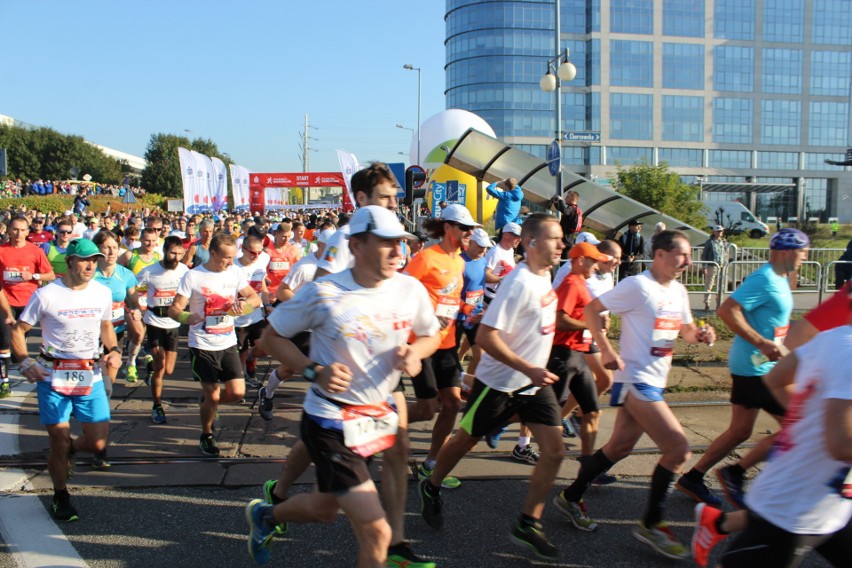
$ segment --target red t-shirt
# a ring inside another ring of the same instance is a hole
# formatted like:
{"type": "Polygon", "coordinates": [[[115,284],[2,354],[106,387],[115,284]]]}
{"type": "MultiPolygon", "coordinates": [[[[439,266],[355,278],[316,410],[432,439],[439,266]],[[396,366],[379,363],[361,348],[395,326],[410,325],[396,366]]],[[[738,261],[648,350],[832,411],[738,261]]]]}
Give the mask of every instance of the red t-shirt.
{"type": "Polygon", "coordinates": [[[31,243],[38,245],[50,242],[54,238],[52,233],[43,230],[41,231],[32,231],[27,235],[26,240],[31,243]]]}
{"type": "Polygon", "coordinates": [[[25,243],[23,247],[15,248],[10,243],[0,244],[0,278],[2,278],[2,287],[12,307],[22,307],[26,305],[32,295],[39,288],[39,280],[22,281],[21,272],[37,273],[41,274],[53,272],[53,269],[42,249],[31,243],[25,243]]]}
{"type": "Polygon", "coordinates": [[[270,295],[274,296],[275,292],[283,279],[287,276],[292,267],[300,258],[299,254],[292,245],[286,244],[281,250],[277,249],[274,245],[267,248],[266,251],[270,257],[270,261],[267,267],[268,285],[268,290],[270,295]]]}
{"type": "Polygon", "coordinates": [[[850,315],[850,302],[849,295],[852,290],[852,281],[845,283],[843,287],[839,290],[830,298],[812,310],[805,314],[804,318],[821,332],[844,325],[849,321],[850,315]]]}
{"type": "MultiPolygon", "coordinates": [[[[565,278],[557,290],[557,312],[563,312],[573,319],[584,320],[583,308],[593,300],[582,276],[572,273],[565,278]]],[[[556,330],[554,338],[554,345],[565,346],[573,350],[581,352],[589,352],[592,341],[591,333],[587,330],[562,331],[556,330]]]]}

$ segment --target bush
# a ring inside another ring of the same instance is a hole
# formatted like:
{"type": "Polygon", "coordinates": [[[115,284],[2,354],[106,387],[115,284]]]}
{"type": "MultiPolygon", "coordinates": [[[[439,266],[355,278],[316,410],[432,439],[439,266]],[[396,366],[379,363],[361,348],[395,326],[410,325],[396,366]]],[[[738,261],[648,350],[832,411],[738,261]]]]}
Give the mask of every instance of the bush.
{"type": "MultiPolygon", "coordinates": [[[[19,209],[23,206],[30,210],[36,210],[47,213],[60,214],[73,208],[74,195],[51,195],[49,196],[29,196],[18,198],[7,198],[2,200],[3,208],[10,209],[19,209]]],[[[95,213],[100,213],[106,211],[109,204],[112,204],[112,211],[139,211],[145,208],[165,210],[166,204],[166,198],[155,194],[148,194],[137,198],[137,204],[121,204],[121,197],[111,196],[89,196],[88,198],[91,204],[88,210],[95,213]]]]}

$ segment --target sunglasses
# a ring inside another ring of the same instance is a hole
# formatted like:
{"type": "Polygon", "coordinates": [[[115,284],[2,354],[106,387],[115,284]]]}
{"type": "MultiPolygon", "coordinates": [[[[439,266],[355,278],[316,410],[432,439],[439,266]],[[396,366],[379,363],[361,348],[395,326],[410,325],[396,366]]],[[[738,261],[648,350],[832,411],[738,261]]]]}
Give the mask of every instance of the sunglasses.
{"type": "Polygon", "coordinates": [[[244,253],[245,253],[253,257],[257,257],[263,252],[261,251],[253,251],[243,248],[244,253]]]}
{"type": "Polygon", "coordinates": [[[68,230],[60,230],[56,232],[59,234],[70,234],[74,231],[68,230]]]}
{"type": "Polygon", "coordinates": [[[457,222],[453,222],[453,224],[459,228],[460,230],[464,232],[472,231],[476,228],[473,226],[465,225],[457,222]]]}

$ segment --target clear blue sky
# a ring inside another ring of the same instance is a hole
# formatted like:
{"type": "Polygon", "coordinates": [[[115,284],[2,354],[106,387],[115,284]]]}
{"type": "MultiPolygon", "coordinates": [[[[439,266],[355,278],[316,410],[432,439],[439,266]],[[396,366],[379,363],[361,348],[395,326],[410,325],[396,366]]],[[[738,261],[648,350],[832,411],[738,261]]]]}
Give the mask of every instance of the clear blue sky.
{"type": "Polygon", "coordinates": [[[210,138],[236,162],[254,171],[301,171],[299,142],[306,112],[313,127],[309,160],[311,171],[339,171],[335,148],[351,150],[360,160],[407,161],[412,132],[394,127],[398,122],[414,129],[417,121],[417,72],[402,69],[407,62],[423,69],[422,120],[444,109],[444,2],[440,0],[231,0],[0,0],[0,20],[3,24],[3,86],[0,92],[0,113],[22,121],[85,137],[92,142],[142,156],[152,133],[160,132],[210,138]]]}

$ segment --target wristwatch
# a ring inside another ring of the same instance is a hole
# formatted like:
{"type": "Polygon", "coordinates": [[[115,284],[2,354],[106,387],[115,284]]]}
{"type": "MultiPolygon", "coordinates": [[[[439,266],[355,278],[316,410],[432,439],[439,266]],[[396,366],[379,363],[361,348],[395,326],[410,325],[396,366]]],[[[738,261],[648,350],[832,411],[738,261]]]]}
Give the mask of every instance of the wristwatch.
{"type": "Polygon", "coordinates": [[[116,352],[120,354],[122,353],[122,349],[121,348],[117,346],[114,346],[109,349],[108,353],[116,352]]]}
{"type": "Polygon", "coordinates": [[[37,281],[41,279],[41,274],[37,273],[33,273],[32,275],[32,279],[37,281]]]}
{"type": "Polygon", "coordinates": [[[312,383],[316,380],[317,374],[317,370],[316,370],[319,365],[316,363],[312,363],[303,368],[302,373],[305,380],[312,383]]]}

